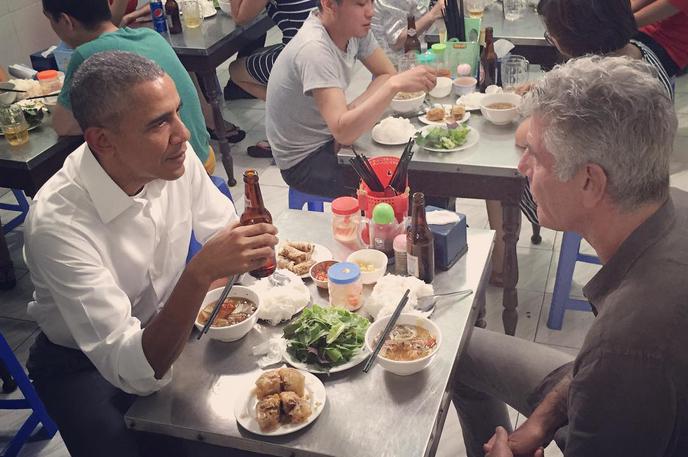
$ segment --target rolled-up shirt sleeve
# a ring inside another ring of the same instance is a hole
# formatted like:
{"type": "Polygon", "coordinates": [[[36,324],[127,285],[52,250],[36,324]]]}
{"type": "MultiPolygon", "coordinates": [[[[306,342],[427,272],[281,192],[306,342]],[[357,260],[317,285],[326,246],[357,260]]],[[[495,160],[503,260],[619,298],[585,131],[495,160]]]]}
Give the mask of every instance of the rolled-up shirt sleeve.
{"type": "Polygon", "coordinates": [[[34,253],[40,257],[40,262],[31,262],[32,271],[38,273],[51,293],[53,300],[79,349],[88,357],[105,379],[115,386],[126,392],[139,395],[147,395],[160,389],[171,380],[172,368],[160,379],[155,378],[154,372],[142,350],[142,323],[131,314],[132,304],[129,298],[119,286],[90,240],[81,237],[73,231],[54,230],[35,233],[31,239],[29,257],[35,257],[34,253]]]}
{"type": "Polygon", "coordinates": [[[568,408],[569,418],[568,436],[566,440],[565,457],[611,456],[642,457],[653,455],[670,455],[671,439],[677,413],[677,387],[673,383],[669,374],[670,367],[666,367],[662,361],[647,355],[617,354],[603,354],[588,363],[583,362],[575,374],[570,387],[568,408]]]}

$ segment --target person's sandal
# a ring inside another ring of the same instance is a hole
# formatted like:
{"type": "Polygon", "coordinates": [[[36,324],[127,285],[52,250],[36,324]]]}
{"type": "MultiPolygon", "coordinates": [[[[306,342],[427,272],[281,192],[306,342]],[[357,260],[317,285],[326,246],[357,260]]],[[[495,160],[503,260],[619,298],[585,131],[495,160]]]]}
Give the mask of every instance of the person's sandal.
{"type": "Polygon", "coordinates": [[[247,148],[247,154],[252,157],[257,158],[273,158],[271,147],[267,141],[259,141],[255,146],[251,146],[247,148]]]}
{"type": "MultiPolygon", "coordinates": [[[[226,138],[229,143],[238,143],[242,141],[246,136],[246,132],[235,125],[229,122],[225,121],[225,126],[226,138]]],[[[219,139],[212,129],[206,128],[212,140],[219,141],[219,139]]]]}

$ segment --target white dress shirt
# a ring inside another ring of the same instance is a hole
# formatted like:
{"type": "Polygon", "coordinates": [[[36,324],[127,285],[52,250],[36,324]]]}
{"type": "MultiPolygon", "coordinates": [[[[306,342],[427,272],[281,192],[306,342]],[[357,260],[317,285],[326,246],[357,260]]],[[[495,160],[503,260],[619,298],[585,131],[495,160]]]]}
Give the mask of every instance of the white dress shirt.
{"type": "Polygon", "coordinates": [[[83,351],[108,381],[126,392],[147,396],[171,380],[172,369],[159,381],[143,352],[141,339],[144,326],[166,302],[184,269],[192,228],[199,243],[204,243],[219,230],[238,219],[232,202],[214,186],[191,146],[187,143],[184,175],[175,181],[156,180],[149,183],[135,196],[128,196],[104,171],[86,144],[79,147],[67,159],[62,169],[43,186],[34,199],[25,226],[25,241],[27,260],[35,290],[34,299],[28,306],[29,313],[53,343],[83,351]]]}

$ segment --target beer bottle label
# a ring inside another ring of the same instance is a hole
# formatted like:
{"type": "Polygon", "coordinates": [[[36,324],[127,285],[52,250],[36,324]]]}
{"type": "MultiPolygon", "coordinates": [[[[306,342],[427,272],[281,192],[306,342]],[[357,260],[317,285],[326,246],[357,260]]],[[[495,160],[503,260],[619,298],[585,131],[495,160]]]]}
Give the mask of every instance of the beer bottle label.
{"type": "Polygon", "coordinates": [[[407,256],[407,270],[409,275],[412,276],[419,278],[419,261],[418,257],[408,253],[407,256]]]}

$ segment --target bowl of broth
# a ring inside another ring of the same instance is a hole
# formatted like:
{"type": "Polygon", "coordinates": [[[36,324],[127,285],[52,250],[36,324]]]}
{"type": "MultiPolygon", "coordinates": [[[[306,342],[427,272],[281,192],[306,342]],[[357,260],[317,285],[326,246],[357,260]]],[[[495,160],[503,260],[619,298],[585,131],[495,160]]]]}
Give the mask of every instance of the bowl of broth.
{"type": "Polygon", "coordinates": [[[398,92],[393,98],[390,105],[393,110],[398,113],[409,113],[419,111],[426,97],[426,93],[422,91],[416,92],[398,92]]]}
{"type": "MultiPolygon", "coordinates": [[[[402,313],[386,340],[378,356],[378,363],[386,370],[398,375],[405,376],[419,372],[429,366],[440,347],[442,338],[439,327],[433,322],[427,318],[414,313],[402,313]]],[[[365,344],[372,353],[391,316],[386,316],[377,320],[369,326],[365,338],[365,344]]]]}
{"type": "MultiPolygon", "coordinates": [[[[257,320],[260,303],[259,296],[251,289],[241,286],[234,286],[225,300],[213,324],[208,331],[208,336],[213,339],[228,342],[239,340],[247,334],[253,327],[257,320]]],[[[217,288],[208,292],[201,306],[194,325],[201,331],[212,313],[214,307],[224,288],[217,288]]]]}
{"type": "Polygon", "coordinates": [[[520,95],[513,93],[495,93],[483,97],[480,103],[481,114],[495,125],[505,125],[509,124],[518,118],[519,114],[519,108],[522,98],[520,95]]]}

